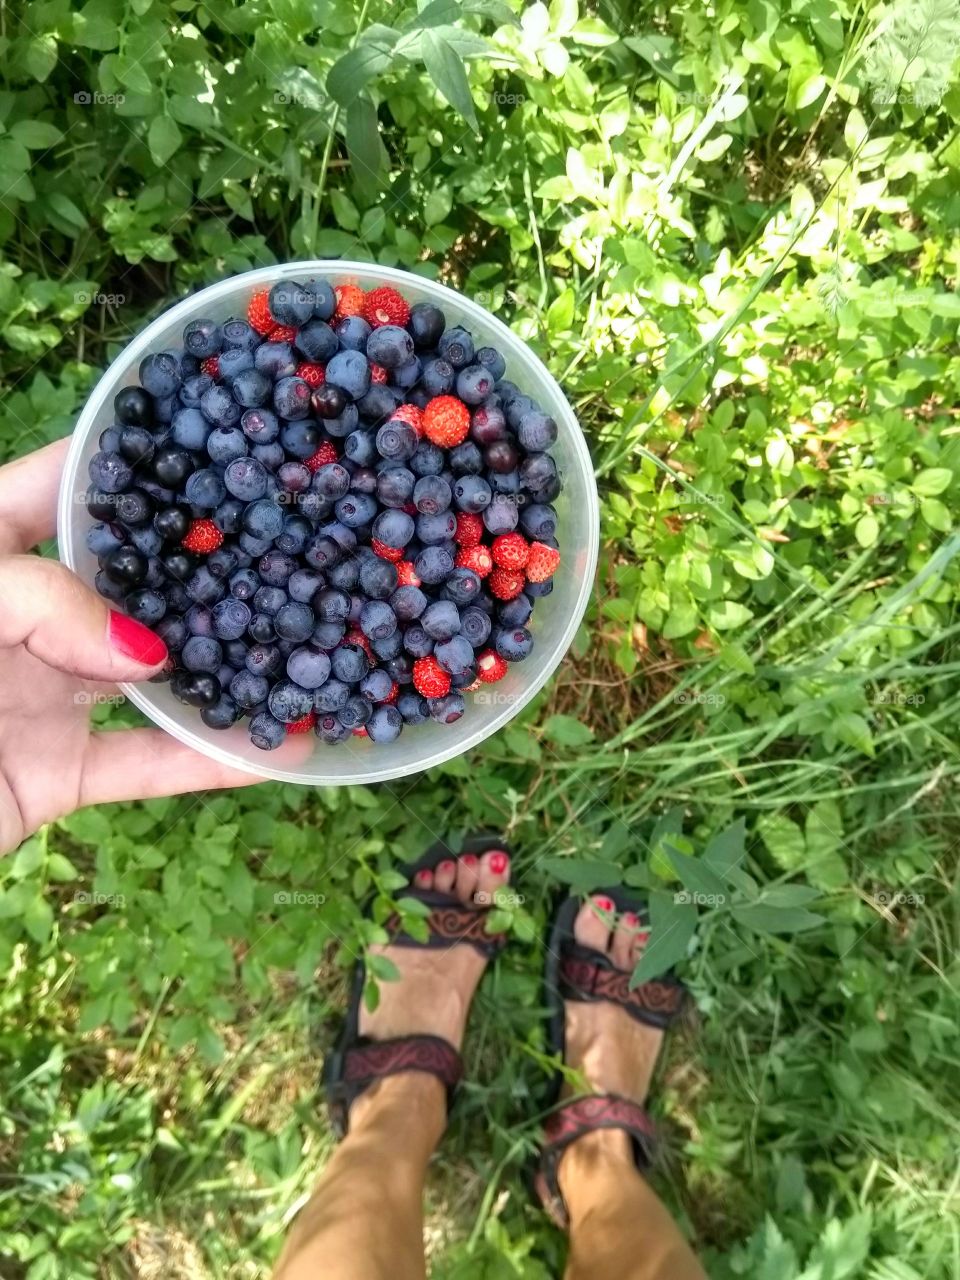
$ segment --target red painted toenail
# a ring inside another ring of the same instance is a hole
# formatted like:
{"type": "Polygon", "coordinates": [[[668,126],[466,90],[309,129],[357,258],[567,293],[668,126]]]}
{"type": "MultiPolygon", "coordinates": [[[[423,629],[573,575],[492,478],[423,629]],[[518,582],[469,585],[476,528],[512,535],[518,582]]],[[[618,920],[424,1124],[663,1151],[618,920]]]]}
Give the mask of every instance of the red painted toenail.
{"type": "Polygon", "coordinates": [[[623,920],[624,924],[629,928],[635,928],[638,924],[638,917],[633,913],[628,913],[624,915],[623,920]]]}
{"type": "Polygon", "coordinates": [[[649,931],[642,931],[637,934],[635,941],[641,945],[646,945],[649,939],[650,935],[649,931]]]}
{"type": "Polygon", "coordinates": [[[610,912],[614,911],[614,904],[611,899],[604,897],[597,897],[593,900],[597,908],[603,911],[610,912]]]}
{"type": "Polygon", "coordinates": [[[470,867],[475,866],[478,860],[475,854],[464,854],[460,860],[465,865],[470,867]]]}
{"type": "Polygon", "coordinates": [[[455,870],[455,863],[451,860],[444,860],[439,863],[437,869],[438,873],[442,872],[444,873],[455,870]]]}
{"type": "Polygon", "coordinates": [[[430,879],[430,873],[426,870],[417,871],[415,878],[415,883],[421,886],[428,886],[430,879]]]}
{"type": "Polygon", "coordinates": [[[509,861],[508,856],[504,853],[494,853],[490,859],[490,868],[493,874],[499,875],[506,871],[509,861]]]}

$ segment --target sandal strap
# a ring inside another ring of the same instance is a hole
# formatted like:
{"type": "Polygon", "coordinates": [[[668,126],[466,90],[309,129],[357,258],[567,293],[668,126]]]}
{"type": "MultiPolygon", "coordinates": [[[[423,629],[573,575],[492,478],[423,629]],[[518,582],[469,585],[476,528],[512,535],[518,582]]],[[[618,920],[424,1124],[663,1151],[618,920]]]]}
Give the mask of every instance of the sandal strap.
{"type": "Polygon", "coordinates": [[[488,910],[466,906],[448,895],[433,891],[409,889],[404,896],[416,899],[432,909],[426,920],[428,936],[425,942],[413,937],[402,929],[399,913],[395,913],[385,921],[391,944],[427,949],[448,948],[457,944],[464,943],[471,946],[487,959],[493,959],[507,943],[507,935],[503,933],[487,933],[488,910]]]}
{"type": "Polygon", "coordinates": [[[446,1040],[437,1036],[422,1034],[377,1041],[361,1040],[341,1054],[336,1053],[326,1065],[327,1098],[331,1121],[338,1138],[347,1133],[349,1109],[357,1097],[378,1080],[409,1071],[426,1072],[438,1078],[447,1090],[448,1106],[463,1073],[463,1063],[460,1053],[446,1040]]]}
{"type": "Polygon", "coordinates": [[[564,998],[585,1002],[606,1001],[622,1008],[637,1021],[662,1029],[671,1024],[682,1012],[686,997],[686,987],[677,978],[663,977],[643,983],[631,989],[629,973],[614,967],[606,958],[593,951],[574,944],[564,949],[560,962],[559,973],[561,992],[564,998]]]}
{"type": "Polygon", "coordinates": [[[545,1209],[557,1225],[565,1229],[569,1224],[567,1210],[559,1187],[558,1169],[561,1156],[570,1145],[584,1135],[601,1130],[615,1129],[624,1131],[631,1137],[635,1164],[641,1173],[647,1171],[655,1156],[657,1143],[654,1122],[645,1108],[630,1099],[614,1094],[599,1094],[570,1100],[552,1112],[545,1122],[540,1168],[536,1178],[536,1188],[545,1209]]]}

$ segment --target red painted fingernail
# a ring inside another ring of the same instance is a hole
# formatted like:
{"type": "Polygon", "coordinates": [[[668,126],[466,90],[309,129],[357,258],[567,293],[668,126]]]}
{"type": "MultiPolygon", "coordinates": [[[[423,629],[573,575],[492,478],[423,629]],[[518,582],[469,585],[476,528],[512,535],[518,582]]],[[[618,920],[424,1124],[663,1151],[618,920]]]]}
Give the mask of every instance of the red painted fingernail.
{"type": "Polygon", "coordinates": [[[504,853],[494,853],[490,859],[490,868],[493,874],[498,875],[506,871],[509,861],[508,855],[504,853]]]}
{"type": "Polygon", "coordinates": [[[116,610],[109,610],[108,637],[110,645],[125,656],[151,667],[166,661],[168,654],[167,646],[157,634],[141,623],[116,610]]]}
{"type": "Polygon", "coordinates": [[[477,856],[469,853],[463,855],[460,860],[464,865],[472,867],[477,863],[477,856]]]}
{"type": "Polygon", "coordinates": [[[611,899],[604,897],[595,897],[594,902],[597,908],[603,911],[612,912],[614,909],[614,904],[611,899]]]}

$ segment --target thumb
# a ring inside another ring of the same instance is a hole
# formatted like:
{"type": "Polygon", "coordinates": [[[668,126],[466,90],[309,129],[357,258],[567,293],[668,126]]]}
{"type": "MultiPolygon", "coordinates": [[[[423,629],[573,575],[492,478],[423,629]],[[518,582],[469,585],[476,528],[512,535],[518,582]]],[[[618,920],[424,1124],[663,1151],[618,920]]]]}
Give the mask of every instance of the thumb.
{"type": "Polygon", "coordinates": [[[63,564],[37,556],[25,555],[0,558],[0,648],[23,644],[30,653],[48,665],[81,678],[114,682],[144,680],[165,662],[169,652],[160,637],[140,623],[108,607],[101,598],[63,564]]]}

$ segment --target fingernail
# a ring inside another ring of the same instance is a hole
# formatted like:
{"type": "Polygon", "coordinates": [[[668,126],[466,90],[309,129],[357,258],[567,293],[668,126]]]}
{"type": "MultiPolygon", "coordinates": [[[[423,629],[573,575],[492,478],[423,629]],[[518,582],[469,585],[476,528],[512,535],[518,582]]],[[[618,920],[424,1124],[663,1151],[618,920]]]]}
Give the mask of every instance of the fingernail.
{"type": "Polygon", "coordinates": [[[167,646],[157,634],[143,624],[116,610],[109,610],[108,637],[110,645],[123,655],[147,666],[154,666],[165,661],[168,655],[167,646]]]}
{"type": "Polygon", "coordinates": [[[603,911],[610,912],[614,911],[614,904],[612,900],[606,897],[595,897],[594,902],[597,908],[603,911]]]}
{"type": "Polygon", "coordinates": [[[490,859],[490,868],[493,874],[498,875],[506,871],[509,861],[508,857],[505,853],[499,852],[493,854],[490,859]]]}

